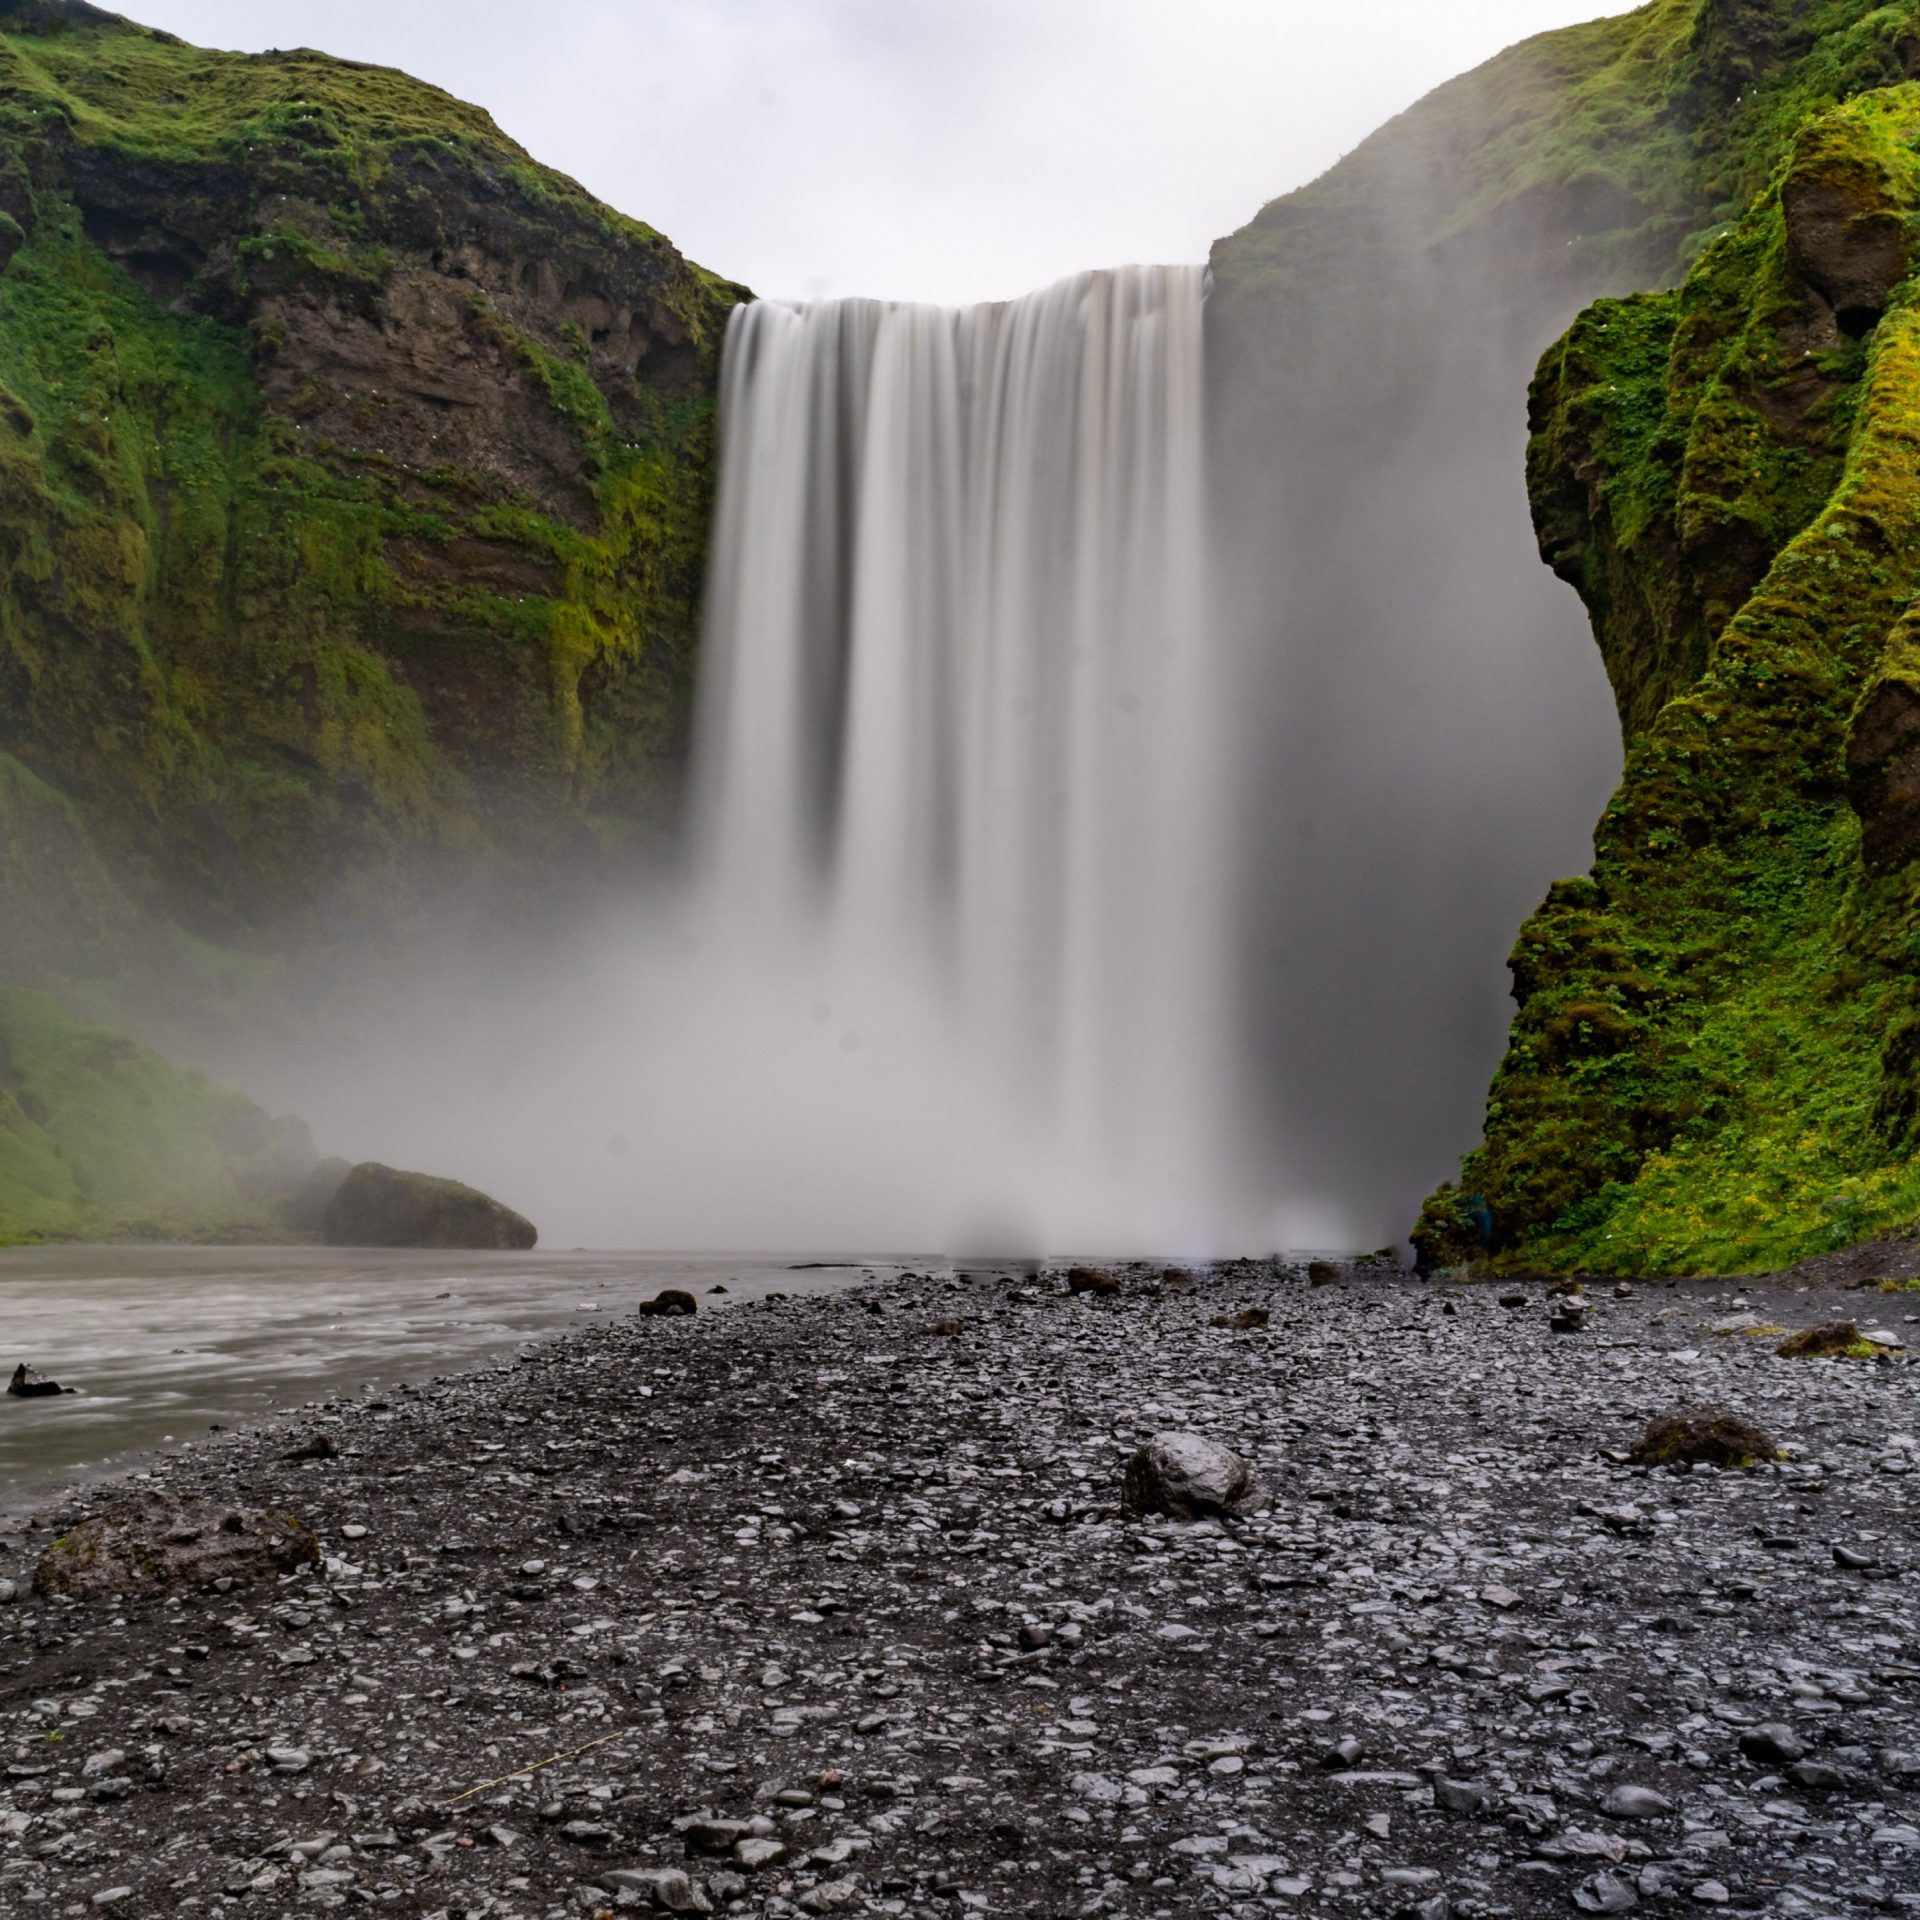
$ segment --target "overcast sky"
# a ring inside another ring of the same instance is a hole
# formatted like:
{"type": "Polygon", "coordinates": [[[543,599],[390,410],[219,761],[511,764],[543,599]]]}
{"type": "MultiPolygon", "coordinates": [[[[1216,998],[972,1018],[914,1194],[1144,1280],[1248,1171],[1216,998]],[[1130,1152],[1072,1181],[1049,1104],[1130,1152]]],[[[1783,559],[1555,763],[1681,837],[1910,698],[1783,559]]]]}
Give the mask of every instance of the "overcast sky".
{"type": "Polygon", "coordinates": [[[350,0],[131,0],[122,10],[201,44],[248,49],[301,46],[404,68],[488,109],[516,140],[617,207],[656,226],[699,262],[773,295],[873,294],[951,302],[1010,296],[1084,266],[1197,258],[1268,200],[1319,173],[1375,127],[1439,83],[1530,33],[1625,8],[1605,0],[900,0],[350,0]]]}

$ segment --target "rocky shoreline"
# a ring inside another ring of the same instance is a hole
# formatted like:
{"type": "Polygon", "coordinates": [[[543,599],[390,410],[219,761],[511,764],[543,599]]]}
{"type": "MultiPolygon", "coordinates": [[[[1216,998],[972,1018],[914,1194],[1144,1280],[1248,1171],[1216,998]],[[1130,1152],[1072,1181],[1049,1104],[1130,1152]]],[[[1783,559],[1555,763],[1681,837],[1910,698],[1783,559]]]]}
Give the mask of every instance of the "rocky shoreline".
{"type": "Polygon", "coordinates": [[[306,1410],[246,1434],[216,1437],[35,1515],[0,1544],[0,1911],[137,1916],[373,1911],[510,1920],[632,1911],[950,1915],[1558,1914],[1920,1911],[1920,1374],[1902,1359],[1783,1360],[1754,1328],[1849,1320],[1905,1338],[1920,1294],[1684,1282],[1600,1293],[1583,1315],[1537,1286],[1446,1287],[1363,1266],[1316,1286],[1299,1266],[1259,1265],[1186,1280],[1129,1272],[1113,1295],[1026,1274],[903,1276],[837,1295],[619,1320],[536,1346],[512,1364],[306,1410]],[[33,1572],[54,1537],[124,1500],[262,1508],[311,1528],[321,1559],[277,1578],[91,1598],[36,1598],[33,1572]],[[1249,1461],[1266,1497],[1235,1517],[1184,1523],[1120,1508],[1127,1461],[1164,1431],[1198,1433],[1249,1461]],[[1625,1456],[1651,1415],[1708,1401],[1760,1422],[1786,1458],[1751,1471],[1640,1469],[1625,1456]]]}

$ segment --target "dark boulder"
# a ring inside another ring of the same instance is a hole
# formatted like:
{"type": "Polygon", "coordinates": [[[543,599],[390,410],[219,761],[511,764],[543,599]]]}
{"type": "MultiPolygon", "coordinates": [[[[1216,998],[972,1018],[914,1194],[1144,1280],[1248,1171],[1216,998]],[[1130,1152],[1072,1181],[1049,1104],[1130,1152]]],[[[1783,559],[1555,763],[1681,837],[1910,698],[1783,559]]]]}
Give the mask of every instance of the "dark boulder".
{"type": "Polygon", "coordinates": [[[636,1309],[637,1314],[651,1316],[691,1316],[697,1313],[697,1301],[691,1293],[683,1289],[667,1288],[660,1291],[651,1299],[641,1302],[636,1309]]]}
{"type": "Polygon", "coordinates": [[[16,1366],[6,1391],[11,1397],[44,1398],[57,1397],[75,1390],[62,1387],[25,1363],[16,1366]]]}
{"type": "Polygon", "coordinates": [[[1778,1457],[1779,1450],[1772,1437],[1752,1422],[1719,1408],[1702,1407],[1654,1416],[1628,1454],[1633,1463],[1646,1466],[1705,1464],[1729,1468],[1746,1468],[1778,1457]]]}
{"type": "Polygon", "coordinates": [[[1083,1265],[1068,1268],[1067,1283],[1071,1293],[1107,1297],[1118,1295],[1121,1290],[1119,1278],[1107,1270],[1083,1265]]]}
{"type": "Polygon", "coordinates": [[[1266,1503],[1264,1493],[1249,1463],[1230,1450],[1194,1433],[1175,1431],[1157,1434],[1131,1458],[1125,1470],[1123,1497],[1125,1508],[1136,1514],[1164,1514],[1182,1521],[1210,1515],[1236,1515],[1254,1511],[1266,1503]]]}
{"type": "Polygon", "coordinates": [[[282,1514],[164,1498],[116,1504],[61,1536],[40,1560],[34,1572],[34,1591],[41,1596],[87,1597],[204,1587],[223,1579],[237,1583],[275,1577],[320,1561],[319,1541],[308,1527],[282,1514]]]}
{"type": "Polygon", "coordinates": [[[324,1212],[323,1235],[328,1246],[398,1247],[525,1251],[537,1244],[537,1231],[532,1222],[483,1193],[456,1181],[367,1162],[353,1167],[340,1182],[324,1212]]]}

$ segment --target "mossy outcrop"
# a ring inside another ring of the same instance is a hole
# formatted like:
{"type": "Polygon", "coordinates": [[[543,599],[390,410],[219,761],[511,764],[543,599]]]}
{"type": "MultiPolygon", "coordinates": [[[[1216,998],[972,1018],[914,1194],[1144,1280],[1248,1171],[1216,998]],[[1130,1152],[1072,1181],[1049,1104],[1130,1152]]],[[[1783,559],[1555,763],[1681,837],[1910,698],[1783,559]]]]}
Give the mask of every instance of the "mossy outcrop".
{"type": "MultiPolygon", "coordinates": [[[[1800,114],[1782,133],[1770,176],[1741,220],[1710,239],[1679,288],[1591,307],[1543,359],[1532,393],[1529,483],[1543,555],[1586,599],[1627,734],[1626,774],[1599,827],[1591,876],[1559,883],[1521,933],[1511,961],[1518,1015],[1489,1101],[1485,1142],[1425,1211],[1417,1241],[1429,1265],[1460,1261],[1601,1272],[1772,1268],[1911,1222],[1920,1214],[1920,992],[1920,657],[1912,608],[1920,588],[1920,306],[1911,269],[1920,232],[1920,87],[1900,80],[1800,114]]],[[[1880,8],[1864,22],[1906,60],[1916,39],[1913,8],[1880,8]]]]}
{"type": "Polygon", "coordinates": [[[271,1117],[247,1098],[169,1062],[118,1034],[74,1018],[44,993],[0,988],[0,1245],[55,1239],[198,1239],[242,1242],[299,1238],[292,1209],[317,1160],[308,1130],[299,1120],[271,1117]]]}
{"type": "Polygon", "coordinates": [[[321,1226],[326,1244],[337,1246],[498,1250],[530,1250],[538,1238],[533,1222],[484,1193],[455,1180],[365,1162],[351,1168],[339,1179],[324,1209],[321,1226]]]}
{"type": "MultiPolygon", "coordinates": [[[[718,342],[738,290],[689,265],[661,236],[536,164],[477,110],[401,74],[299,51],[249,57],[203,51],[68,0],[0,0],[0,741],[15,804],[30,779],[41,821],[83,836],[90,870],[81,926],[120,915],[112,894],[222,944],[299,943],[321,917],[391,920],[424,884],[456,891],[476,863],[530,864],[654,830],[669,805],[687,700],[711,481],[711,415],[718,342]]],[[[68,914],[7,871],[6,919],[72,932],[68,914]]]]}

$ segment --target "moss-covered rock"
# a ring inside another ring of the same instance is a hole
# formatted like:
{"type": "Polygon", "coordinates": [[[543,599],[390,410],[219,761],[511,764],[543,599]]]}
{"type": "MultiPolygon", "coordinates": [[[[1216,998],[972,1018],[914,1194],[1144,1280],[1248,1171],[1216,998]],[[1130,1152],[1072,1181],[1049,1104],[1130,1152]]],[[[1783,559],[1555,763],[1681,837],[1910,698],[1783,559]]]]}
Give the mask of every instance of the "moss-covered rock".
{"type": "Polygon", "coordinates": [[[1654,1416],[1630,1449],[1629,1459],[1641,1466],[1685,1466],[1701,1464],[1743,1470],[1780,1457],[1780,1449],[1764,1430],[1742,1416],[1714,1407],[1701,1407],[1654,1416]]]}
{"type": "MultiPolygon", "coordinates": [[[[1920,1209],[1913,1122],[1920,1109],[1920,1001],[1911,982],[1920,939],[1912,602],[1920,588],[1920,306],[1910,265],[1920,209],[1920,87],[1901,82],[1805,116],[1783,142],[1773,176],[1742,221],[1712,240],[1678,290],[1591,307],[1543,360],[1533,390],[1530,483],[1543,553],[1586,598],[1628,735],[1625,779],[1599,826],[1591,877],[1559,884],[1520,935],[1512,960],[1518,1014],[1489,1100],[1485,1142],[1422,1217],[1422,1257],[1553,1269],[1722,1271],[1777,1266],[1913,1221],[1920,1209]]],[[[1912,11],[1882,8],[1880,27],[1911,45],[1912,11]]]]}
{"type": "Polygon", "coordinates": [[[482,1192],[457,1181],[367,1162],[352,1167],[337,1183],[321,1217],[325,1243],[336,1246],[494,1250],[530,1250],[537,1242],[534,1223],[482,1192]]]}

